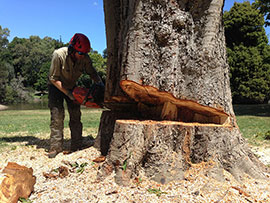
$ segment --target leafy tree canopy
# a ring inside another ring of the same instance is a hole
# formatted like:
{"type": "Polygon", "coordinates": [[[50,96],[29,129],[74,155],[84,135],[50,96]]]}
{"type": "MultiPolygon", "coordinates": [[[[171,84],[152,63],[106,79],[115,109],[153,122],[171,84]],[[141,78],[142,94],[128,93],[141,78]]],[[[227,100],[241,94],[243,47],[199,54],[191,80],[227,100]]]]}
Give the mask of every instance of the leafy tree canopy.
{"type": "Polygon", "coordinates": [[[51,60],[51,55],[57,44],[56,40],[45,36],[44,40],[37,36],[30,36],[29,39],[15,37],[12,42],[8,45],[11,54],[16,76],[22,75],[25,78],[24,83],[26,87],[32,86],[36,83],[39,78],[39,72],[43,64],[51,60]]]}
{"type": "Polygon", "coordinates": [[[256,1],[252,4],[256,7],[255,8],[259,9],[261,13],[265,16],[266,16],[265,21],[265,26],[270,26],[270,1],[268,0],[254,0],[256,1]]]}
{"type": "MultiPolygon", "coordinates": [[[[99,75],[103,81],[104,82],[105,82],[106,76],[106,63],[107,59],[105,58],[100,54],[96,51],[91,50],[90,54],[89,52],[90,59],[91,57],[93,67],[94,67],[99,75]]],[[[77,85],[82,86],[89,88],[91,86],[92,82],[88,75],[83,75],[79,78],[78,83],[79,84],[77,85]]]]}
{"type": "Polygon", "coordinates": [[[8,44],[8,39],[7,39],[10,33],[9,29],[7,28],[2,28],[0,24],[0,48],[2,52],[2,49],[6,48],[8,44]]]}
{"type": "Polygon", "coordinates": [[[2,28],[0,25],[0,103],[5,97],[5,88],[11,76],[12,78],[13,68],[9,62],[9,52],[7,48],[9,42],[7,38],[8,38],[10,31],[6,28],[2,28]]]}
{"type": "Polygon", "coordinates": [[[224,13],[224,23],[227,48],[228,61],[230,68],[231,89],[234,103],[262,103],[269,100],[270,82],[270,58],[270,48],[268,44],[268,40],[263,26],[264,24],[264,19],[262,14],[255,8],[251,6],[249,2],[242,3],[235,3],[230,11],[224,13]]]}
{"type": "Polygon", "coordinates": [[[224,22],[226,41],[228,47],[232,48],[233,46],[242,44],[245,46],[259,46],[264,45],[268,43],[268,41],[265,30],[263,26],[265,21],[263,15],[248,2],[240,3],[235,2],[233,6],[230,11],[225,11],[223,16],[224,22]]]}

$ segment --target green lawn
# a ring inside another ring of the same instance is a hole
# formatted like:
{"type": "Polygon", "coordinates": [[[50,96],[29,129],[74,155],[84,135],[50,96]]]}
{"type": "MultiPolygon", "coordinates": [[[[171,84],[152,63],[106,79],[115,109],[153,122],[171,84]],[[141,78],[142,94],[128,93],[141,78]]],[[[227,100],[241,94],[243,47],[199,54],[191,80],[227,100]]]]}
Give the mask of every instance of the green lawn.
{"type": "Polygon", "coordinates": [[[248,139],[249,143],[252,144],[257,145],[262,144],[262,142],[270,144],[269,140],[265,140],[264,138],[266,133],[270,131],[270,105],[264,105],[266,104],[262,105],[234,105],[234,109],[237,119],[237,123],[244,137],[248,139]]]}
{"type": "MultiPolygon", "coordinates": [[[[20,132],[27,132],[31,135],[38,133],[50,133],[49,123],[50,125],[50,114],[49,110],[9,110],[5,111],[0,111],[0,138],[2,134],[6,134],[20,132]]],[[[84,128],[89,128],[97,130],[99,123],[101,112],[100,110],[86,109],[82,109],[82,120],[84,128]]],[[[66,110],[65,115],[66,119],[65,120],[65,128],[68,127],[68,113],[66,110]]]]}
{"type": "MultiPolygon", "coordinates": [[[[50,110],[7,110],[5,111],[0,111],[0,151],[6,147],[10,145],[13,147],[14,143],[16,145],[37,145],[40,147],[48,145],[48,142],[50,130],[50,110]]],[[[96,137],[99,124],[99,120],[102,112],[101,110],[83,108],[82,111],[83,133],[84,137],[89,136],[96,137]]],[[[65,135],[69,135],[68,120],[69,113],[66,110],[65,115],[66,116],[65,123],[65,135]]],[[[66,140],[71,138],[69,136],[66,140]]]]}
{"type": "MultiPolygon", "coordinates": [[[[35,143],[31,140],[40,139],[36,141],[46,139],[48,143],[50,128],[49,129],[50,119],[50,114],[49,110],[45,109],[46,110],[12,110],[0,111],[0,149],[12,143],[19,142],[27,141],[29,145],[29,143],[35,143]]],[[[262,144],[262,142],[270,143],[269,140],[265,141],[264,137],[267,132],[270,131],[270,105],[235,105],[234,107],[235,113],[237,117],[237,122],[242,133],[244,137],[248,139],[250,143],[255,145],[262,144]]],[[[102,112],[101,110],[82,108],[83,135],[86,136],[90,135],[94,137],[96,136],[99,124],[99,120],[102,112]]],[[[65,112],[66,117],[65,122],[65,132],[69,132],[68,127],[68,111],[65,112]]]]}

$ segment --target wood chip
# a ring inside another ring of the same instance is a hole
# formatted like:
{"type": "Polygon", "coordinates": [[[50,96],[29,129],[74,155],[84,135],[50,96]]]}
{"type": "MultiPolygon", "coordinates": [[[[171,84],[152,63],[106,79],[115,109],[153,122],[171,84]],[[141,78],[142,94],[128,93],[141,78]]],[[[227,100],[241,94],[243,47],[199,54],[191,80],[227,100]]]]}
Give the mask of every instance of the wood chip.
{"type": "Polygon", "coordinates": [[[93,160],[93,162],[98,163],[104,162],[106,160],[106,156],[100,156],[96,158],[93,160]]]}

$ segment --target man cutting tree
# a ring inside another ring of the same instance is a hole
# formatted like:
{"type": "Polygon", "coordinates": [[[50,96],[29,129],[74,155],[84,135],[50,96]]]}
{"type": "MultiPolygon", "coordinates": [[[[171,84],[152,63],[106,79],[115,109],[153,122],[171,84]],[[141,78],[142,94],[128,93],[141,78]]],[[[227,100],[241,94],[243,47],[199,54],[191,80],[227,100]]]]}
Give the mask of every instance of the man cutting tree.
{"type": "MultiPolygon", "coordinates": [[[[69,123],[71,134],[71,151],[75,151],[82,148],[82,128],[81,117],[80,104],[76,103],[72,92],[78,79],[83,73],[88,74],[95,83],[96,87],[102,87],[96,89],[105,89],[102,81],[93,67],[92,62],[88,54],[91,48],[89,39],[84,34],[76,33],[70,41],[68,47],[63,47],[54,51],[49,74],[49,105],[51,116],[51,120],[50,127],[51,131],[50,138],[50,149],[48,155],[49,158],[54,158],[59,153],[63,151],[63,135],[65,111],[64,110],[64,99],[66,102],[70,118],[69,123]]],[[[103,94],[103,91],[97,91],[97,94],[103,94]]],[[[95,95],[99,97],[103,95],[95,95]]]]}

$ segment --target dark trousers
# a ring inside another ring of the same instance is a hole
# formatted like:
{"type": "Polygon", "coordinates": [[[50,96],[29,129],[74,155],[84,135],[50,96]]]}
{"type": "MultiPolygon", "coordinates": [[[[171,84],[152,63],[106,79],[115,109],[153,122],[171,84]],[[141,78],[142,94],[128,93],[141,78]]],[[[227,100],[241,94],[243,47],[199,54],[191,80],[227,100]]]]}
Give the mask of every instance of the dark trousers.
{"type": "Polygon", "coordinates": [[[50,130],[51,128],[50,141],[50,151],[54,150],[61,151],[63,150],[63,137],[64,121],[65,115],[64,104],[64,100],[66,101],[68,109],[69,115],[69,125],[71,133],[71,150],[75,150],[80,148],[82,143],[82,129],[81,116],[80,105],[75,103],[71,100],[63,93],[57,88],[53,85],[49,85],[49,103],[48,105],[50,109],[51,117],[50,130]]]}

